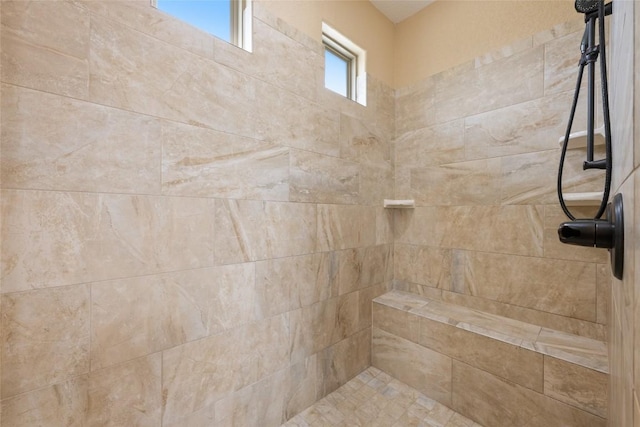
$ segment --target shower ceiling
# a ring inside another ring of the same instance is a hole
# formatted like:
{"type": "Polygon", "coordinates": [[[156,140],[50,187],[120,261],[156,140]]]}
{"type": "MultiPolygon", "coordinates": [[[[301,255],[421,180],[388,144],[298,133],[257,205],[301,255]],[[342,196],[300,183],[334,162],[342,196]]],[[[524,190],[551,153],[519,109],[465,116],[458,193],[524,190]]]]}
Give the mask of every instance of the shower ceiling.
{"type": "Polygon", "coordinates": [[[436,0],[371,0],[374,6],[386,16],[394,23],[398,23],[413,15],[436,0]]]}

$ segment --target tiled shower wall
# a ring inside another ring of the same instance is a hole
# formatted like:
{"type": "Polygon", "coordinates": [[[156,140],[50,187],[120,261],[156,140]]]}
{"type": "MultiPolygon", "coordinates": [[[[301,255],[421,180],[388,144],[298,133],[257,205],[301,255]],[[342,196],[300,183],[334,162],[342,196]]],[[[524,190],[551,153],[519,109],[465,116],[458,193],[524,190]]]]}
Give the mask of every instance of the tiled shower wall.
{"type": "Polygon", "coordinates": [[[393,276],[391,214],[381,208],[382,199],[393,194],[391,143],[395,131],[393,90],[369,77],[369,104],[366,108],[323,89],[323,51],[319,44],[269,15],[255,2],[253,54],[231,46],[154,10],[147,0],[122,2],[92,1],[2,1],[2,183],[1,392],[2,426],[65,425],[125,425],[166,426],[245,425],[276,426],[370,365],[371,299],[387,290],[393,276]]]}
{"type": "MultiPolygon", "coordinates": [[[[395,287],[543,326],[604,340],[611,283],[607,251],[563,245],[558,241],[556,229],[565,218],[557,202],[556,180],[560,149],[557,140],[564,135],[576,79],[584,23],[576,16],[576,21],[559,26],[430,78],[416,85],[398,90],[396,97],[395,194],[398,199],[415,198],[417,209],[398,212],[395,219],[394,244],[395,287]]],[[[604,181],[602,171],[581,172],[585,151],[578,149],[568,151],[565,169],[565,192],[600,191],[604,181]]],[[[584,130],[586,107],[579,109],[573,131],[584,130]]],[[[573,208],[578,216],[593,214],[593,208],[573,208]]]]}
{"type": "Polygon", "coordinates": [[[639,51],[640,41],[640,9],[635,1],[619,1],[614,4],[614,13],[612,17],[612,52],[613,63],[611,91],[612,95],[612,127],[614,169],[612,189],[623,195],[625,222],[625,242],[624,271],[623,280],[614,279],[612,286],[612,302],[609,317],[609,347],[611,382],[609,401],[610,413],[610,426],[640,426],[640,402],[638,392],[640,385],[640,282],[636,274],[638,270],[638,254],[639,206],[640,174],[638,167],[640,163],[639,127],[637,123],[640,116],[640,71],[637,67],[640,63],[639,51]]]}

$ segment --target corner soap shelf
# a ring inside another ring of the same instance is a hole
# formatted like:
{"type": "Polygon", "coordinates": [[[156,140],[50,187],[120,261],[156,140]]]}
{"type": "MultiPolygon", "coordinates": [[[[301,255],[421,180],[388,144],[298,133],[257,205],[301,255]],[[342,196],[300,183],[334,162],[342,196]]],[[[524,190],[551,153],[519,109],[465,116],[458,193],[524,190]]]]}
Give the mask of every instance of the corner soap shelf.
{"type": "MultiPolygon", "coordinates": [[[[587,144],[587,130],[581,131],[570,134],[569,140],[568,144],[567,149],[573,149],[586,148],[587,144]]],[[[605,138],[604,127],[599,127],[601,128],[594,129],[594,146],[603,145],[605,144],[605,138]]],[[[558,142],[561,148],[564,142],[564,137],[560,137],[558,142]]]]}
{"type": "Polygon", "coordinates": [[[415,201],[412,199],[399,200],[389,199],[384,199],[384,208],[393,209],[410,209],[415,208],[415,201]]]}

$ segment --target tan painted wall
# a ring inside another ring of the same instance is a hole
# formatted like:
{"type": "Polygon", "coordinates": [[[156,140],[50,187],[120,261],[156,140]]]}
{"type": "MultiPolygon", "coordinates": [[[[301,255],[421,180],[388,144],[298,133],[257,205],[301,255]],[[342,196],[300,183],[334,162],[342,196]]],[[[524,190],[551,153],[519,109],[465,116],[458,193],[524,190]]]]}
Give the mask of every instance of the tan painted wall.
{"type": "Polygon", "coordinates": [[[393,51],[395,26],[386,17],[367,0],[344,1],[340,0],[318,1],[264,0],[264,5],[274,14],[316,40],[321,41],[321,24],[323,20],[367,51],[367,73],[389,85],[393,85],[394,77],[394,58],[393,51]]]}
{"type": "Polygon", "coordinates": [[[368,73],[388,84],[397,88],[405,86],[499,48],[506,46],[563,22],[580,18],[573,8],[573,0],[532,1],[476,1],[440,0],[399,24],[394,25],[367,0],[344,1],[340,0],[316,1],[262,0],[265,6],[274,14],[318,41],[321,39],[321,23],[323,19],[368,51],[368,73]]]}
{"type": "Polygon", "coordinates": [[[396,26],[394,64],[395,62],[395,75],[394,86],[398,88],[417,82],[429,76],[465,62],[483,54],[510,44],[547,29],[557,24],[580,18],[573,8],[573,2],[569,0],[541,1],[451,1],[439,0],[396,26]]]}

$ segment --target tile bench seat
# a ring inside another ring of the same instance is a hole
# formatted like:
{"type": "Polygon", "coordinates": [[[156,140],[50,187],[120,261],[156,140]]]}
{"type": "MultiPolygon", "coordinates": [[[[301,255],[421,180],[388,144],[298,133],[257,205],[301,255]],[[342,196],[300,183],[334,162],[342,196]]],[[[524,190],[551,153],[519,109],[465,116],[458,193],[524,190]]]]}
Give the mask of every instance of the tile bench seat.
{"type": "Polygon", "coordinates": [[[375,299],[373,305],[372,366],[382,370],[479,423],[486,426],[606,426],[608,379],[608,360],[606,343],[449,303],[399,291],[391,291],[375,299]]]}

